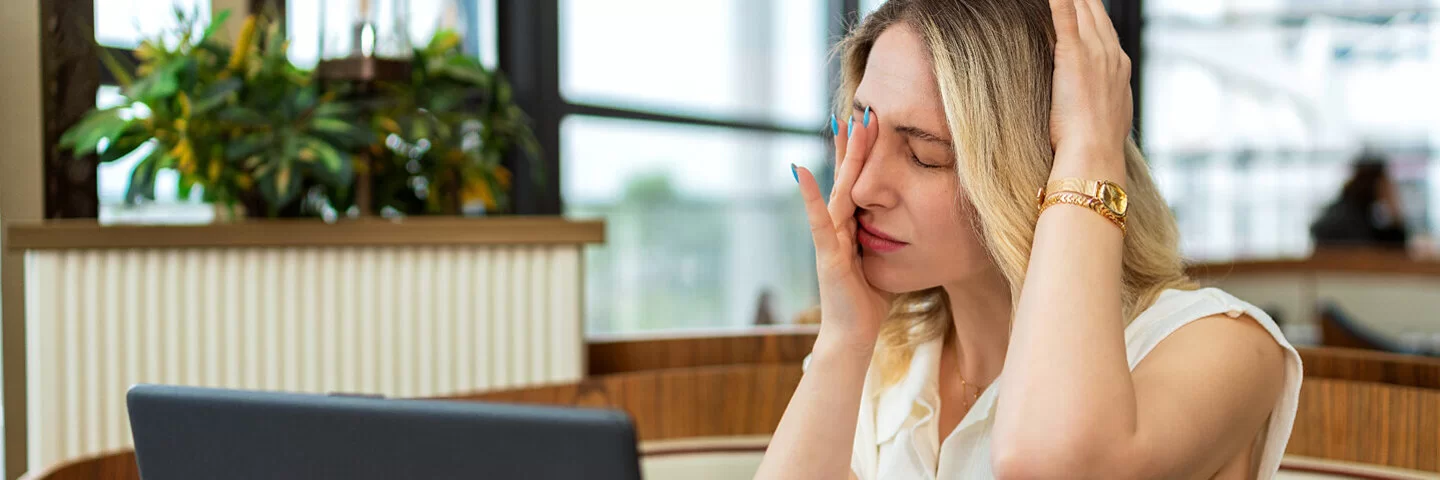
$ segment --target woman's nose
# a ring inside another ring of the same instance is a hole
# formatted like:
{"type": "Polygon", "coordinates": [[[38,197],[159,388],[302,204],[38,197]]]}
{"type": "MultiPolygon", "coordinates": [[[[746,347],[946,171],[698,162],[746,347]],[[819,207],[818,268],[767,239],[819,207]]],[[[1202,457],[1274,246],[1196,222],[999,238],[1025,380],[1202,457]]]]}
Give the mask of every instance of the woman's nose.
{"type": "Polygon", "coordinates": [[[851,190],[852,200],[857,207],[872,210],[890,208],[895,206],[898,202],[899,197],[896,185],[900,172],[894,171],[896,163],[890,155],[883,154],[878,144],[866,158],[854,185],[851,190]]]}

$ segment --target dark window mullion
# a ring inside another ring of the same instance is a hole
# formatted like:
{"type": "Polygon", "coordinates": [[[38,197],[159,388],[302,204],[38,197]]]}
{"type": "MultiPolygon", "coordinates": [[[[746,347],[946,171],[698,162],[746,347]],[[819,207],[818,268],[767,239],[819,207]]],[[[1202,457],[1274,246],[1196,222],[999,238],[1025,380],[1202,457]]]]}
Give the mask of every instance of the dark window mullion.
{"type": "Polygon", "coordinates": [[[1143,65],[1145,58],[1143,39],[1144,21],[1144,0],[1109,0],[1109,12],[1123,50],[1131,57],[1132,70],[1131,75],[1131,86],[1133,99],[1132,128],[1138,142],[1140,141],[1141,123],[1143,112],[1143,65]]]}
{"type": "Polygon", "coordinates": [[[564,114],[656,122],[700,126],[726,128],[765,132],[814,135],[822,131],[822,127],[808,128],[788,126],[765,122],[734,120],[676,115],[650,111],[626,109],[613,107],[574,103],[565,103],[564,114]]]}

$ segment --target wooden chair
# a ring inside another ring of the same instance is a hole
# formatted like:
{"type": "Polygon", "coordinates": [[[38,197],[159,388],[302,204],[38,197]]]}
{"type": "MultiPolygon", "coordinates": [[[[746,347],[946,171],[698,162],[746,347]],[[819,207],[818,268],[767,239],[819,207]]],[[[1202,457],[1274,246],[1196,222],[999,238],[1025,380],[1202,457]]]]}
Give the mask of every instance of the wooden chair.
{"type": "Polygon", "coordinates": [[[1440,359],[1343,348],[1300,349],[1305,374],[1295,426],[1286,453],[1302,456],[1435,472],[1440,472],[1440,359]]]}
{"type": "Polygon", "coordinates": [[[138,472],[135,457],[133,450],[127,450],[75,460],[42,470],[28,472],[20,477],[20,480],[142,480],[138,472]]]}

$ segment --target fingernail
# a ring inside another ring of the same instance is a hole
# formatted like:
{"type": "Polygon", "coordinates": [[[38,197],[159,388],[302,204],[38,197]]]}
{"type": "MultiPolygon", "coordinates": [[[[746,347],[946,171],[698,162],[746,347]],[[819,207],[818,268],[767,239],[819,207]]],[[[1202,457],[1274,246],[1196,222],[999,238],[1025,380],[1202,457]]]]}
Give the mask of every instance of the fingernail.
{"type": "Polygon", "coordinates": [[[838,122],[834,114],[832,114],[831,117],[832,136],[838,136],[838,122]]]}
{"type": "Polygon", "coordinates": [[[853,135],[853,116],[850,116],[847,121],[847,137],[853,135]]]}
{"type": "Polygon", "coordinates": [[[799,183],[798,176],[798,171],[796,165],[792,163],[791,165],[792,175],[792,176],[798,184],[799,183]]]}
{"type": "Polygon", "coordinates": [[[865,110],[864,115],[862,122],[864,127],[868,128],[870,117],[870,107],[867,106],[865,110]]]}

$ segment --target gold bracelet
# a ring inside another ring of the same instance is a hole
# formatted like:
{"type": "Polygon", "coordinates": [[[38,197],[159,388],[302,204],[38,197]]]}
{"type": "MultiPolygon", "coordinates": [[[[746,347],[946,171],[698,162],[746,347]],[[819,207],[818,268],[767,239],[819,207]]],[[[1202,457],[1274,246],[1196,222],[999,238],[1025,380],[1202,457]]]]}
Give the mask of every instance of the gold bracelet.
{"type": "Polygon", "coordinates": [[[1062,203],[1074,205],[1089,209],[1099,214],[1120,228],[1123,234],[1126,230],[1125,218],[1116,214],[1106,207],[1102,201],[1095,197],[1069,191],[1062,191],[1048,195],[1040,207],[1041,214],[1050,207],[1062,203]]]}

